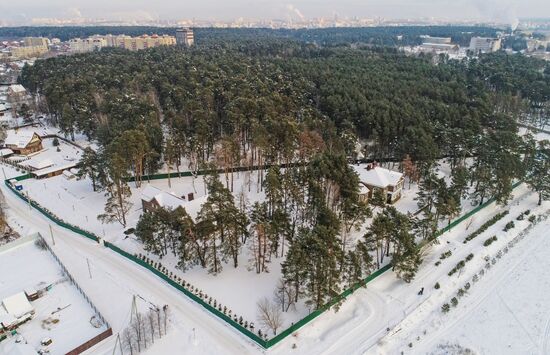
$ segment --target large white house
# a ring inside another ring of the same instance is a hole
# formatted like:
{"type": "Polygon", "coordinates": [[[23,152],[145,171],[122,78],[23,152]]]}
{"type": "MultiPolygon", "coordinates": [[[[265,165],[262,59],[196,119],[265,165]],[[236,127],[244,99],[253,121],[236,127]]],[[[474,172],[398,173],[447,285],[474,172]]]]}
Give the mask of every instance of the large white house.
{"type": "Polygon", "coordinates": [[[393,204],[401,197],[404,184],[404,178],[402,173],[401,173],[370,164],[366,167],[360,166],[355,166],[355,169],[359,176],[361,183],[368,188],[368,198],[371,199],[375,191],[379,190],[383,192],[387,199],[387,203],[393,204]]]}

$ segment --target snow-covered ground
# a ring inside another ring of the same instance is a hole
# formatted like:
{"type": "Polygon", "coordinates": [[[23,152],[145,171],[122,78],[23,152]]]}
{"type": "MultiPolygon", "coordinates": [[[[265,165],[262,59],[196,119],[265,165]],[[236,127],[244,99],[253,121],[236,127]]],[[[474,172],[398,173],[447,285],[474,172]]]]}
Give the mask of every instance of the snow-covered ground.
{"type": "MultiPolygon", "coordinates": [[[[492,205],[441,237],[441,243],[427,252],[417,278],[410,285],[398,280],[392,272],[386,273],[350,297],[337,312],[330,310],[267,352],[273,354],[286,354],[294,352],[306,354],[328,354],[399,353],[397,349],[416,352],[421,347],[415,342],[411,351],[406,344],[422,334],[423,327],[413,322],[411,328],[421,334],[414,333],[408,340],[397,339],[392,348],[390,340],[386,340],[388,346],[382,346],[381,338],[400,325],[407,316],[416,313],[422,304],[429,304],[432,297],[437,294],[433,289],[433,284],[442,281],[451,267],[472,251],[475,255],[474,260],[482,259],[484,247],[480,245],[494,230],[489,230],[466,245],[462,243],[464,237],[504,208],[492,205]],[[440,254],[453,247],[453,256],[437,267],[433,266],[440,254]],[[418,296],[417,292],[422,287],[426,288],[424,296],[418,296]]],[[[188,354],[262,353],[259,349],[227,326],[157,278],[133,264],[87,240],[65,230],[54,226],[54,233],[58,237],[54,250],[81,281],[82,286],[115,329],[115,334],[127,324],[132,294],[137,294],[156,305],[169,304],[172,311],[170,333],[149,350],[150,354],[174,352],[188,354]],[[87,256],[92,262],[93,280],[89,280],[84,260],[87,256]],[[97,290],[99,285],[109,291],[107,296],[97,290]]],[[[36,212],[30,212],[26,205],[3,186],[10,208],[8,212],[11,221],[18,221],[22,233],[39,230],[46,236],[50,222],[36,212]]],[[[506,222],[515,218],[521,212],[529,208],[536,214],[536,197],[523,185],[516,190],[511,213],[492,228],[498,233],[506,222]]],[[[110,354],[114,346],[112,338],[89,352],[95,354],[110,354]]],[[[448,299],[433,298],[427,313],[439,316],[441,304],[448,299]]],[[[491,279],[487,277],[478,282],[464,299],[473,298],[473,292],[484,283],[491,283],[491,279]]],[[[518,223],[511,234],[498,239],[504,241],[522,228],[518,223]]],[[[519,250],[528,244],[529,236],[514,248],[519,250]]],[[[461,311],[454,308],[446,318],[451,319],[461,311]]],[[[545,269],[539,269],[539,279],[544,276],[545,269]]],[[[497,265],[504,265],[511,252],[497,265]]],[[[454,284],[449,283],[451,290],[456,291],[454,284]]],[[[423,317],[418,315],[420,322],[424,322],[423,317]]],[[[547,201],[542,209],[549,207],[547,201]]]]}
{"type": "MultiPolygon", "coordinates": [[[[122,232],[127,228],[135,227],[142,213],[141,194],[148,184],[178,196],[185,196],[189,193],[194,193],[196,199],[206,195],[203,176],[172,178],[169,183],[167,179],[161,180],[144,181],[140,188],[136,188],[134,183],[129,183],[132,191],[131,201],[133,205],[126,228],[116,223],[102,224],[97,220],[97,215],[102,213],[106,198],[104,193],[93,193],[90,180],[67,180],[63,175],[51,178],[39,180],[31,179],[22,181],[23,193],[28,193],[31,198],[65,220],[84,229],[91,231],[131,253],[143,253],[155,261],[159,258],[143,251],[141,243],[133,236],[128,237],[122,232]]],[[[176,268],[177,260],[171,253],[160,260],[166,267],[229,308],[249,322],[257,322],[257,301],[264,297],[272,299],[277,282],[281,275],[281,263],[284,258],[274,258],[268,267],[270,272],[258,274],[248,270],[250,257],[246,245],[239,259],[240,266],[235,269],[232,264],[224,263],[222,272],[218,275],[208,274],[207,270],[197,267],[183,272],[176,268]]],[[[256,201],[262,200],[266,197],[257,184],[257,172],[243,172],[234,174],[234,195],[237,204],[243,193],[249,207],[256,201]]],[[[416,184],[409,189],[407,184],[402,197],[395,206],[404,212],[414,212],[417,208],[415,198],[417,190],[416,184]]],[[[296,308],[285,313],[284,328],[307,315],[311,311],[303,302],[299,302],[296,308]]],[[[363,235],[370,220],[357,232],[351,237],[356,240],[363,235]]],[[[225,175],[220,173],[220,179],[225,185],[225,175]]]]}
{"type": "MultiPolygon", "coordinates": [[[[35,312],[33,319],[19,327],[17,331],[25,340],[36,351],[42,348],[40,344],[41,340],[48,337],[52,339],[53,343],[47,347],[52,355],[65,353],[94,337],[107,329],[105,326],[96,329],[89,321],[95,313],[76,288],[62,273],[60,268],[54,259],[48,251],[39,249],[34,243],[34,239],[19,245],[5,250],[9,245],[5,245],[3,250],[0,254],[0,280],[0,300],[28,289],[42,289],[49,285],[53,285],[51,289],[38,299],[31,302],[35,312]],[[61,307],[62,311],[56,311],[61,307]]],[[[11,337],[0,343],[0,354],[8,354],[13,350],[9,350],[17,337],[11,337]]]]}
{"type": "MultiPolygon", "coordinates": [[[[459,349],[469,349],[479,354],[550,354],[550,283],[548,272],[550,268],[550,240],[548,231],[550,224],[548,220],[534,229],[498,263],[489,271],[479,287],[475,287],[447,317],[441,317],[441,325],[436,333],[422,340],[415,351],[438,354],[448,353],[449,345],[459,349]]],[[[433,321],[438,322],[435,314],[433,321]]]]}

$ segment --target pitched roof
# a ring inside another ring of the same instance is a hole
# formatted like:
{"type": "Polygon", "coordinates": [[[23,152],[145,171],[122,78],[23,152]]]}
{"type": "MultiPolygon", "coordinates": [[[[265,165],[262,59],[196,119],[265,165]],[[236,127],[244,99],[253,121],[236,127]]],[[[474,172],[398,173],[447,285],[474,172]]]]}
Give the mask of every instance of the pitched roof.
{"type": "Polygon", "coordinates": [[[149,202],[154,199],[157,201],[160,206],[164,208],[168,208],[173,210],[179,207],[184,208],[189,216],[195,221],[203,204],[207,201],[208,195],[201,196],[191,201],[187,201],[178,197],[173,194],[164,191],[158,188],[148,184],[141,192],[141,198],[146,201],[149,202]]]}
{"type": "Polygon", "coordinates": [[[18,84],[15,84],[10,86],[11,91],[15,92],[16,93],[21,93],[26,92],[26,90],[22,85],[18,84]]]}
{"type": "Polygon", "coordinates": [[[34,310],[32,306],[29,302],[24,292],[20,292],[16,294],[6,298],[2,302],[4,307],[9,314],[17,318],[19,318],[33,311],[34,310]]]}
{"type": "Polygon", "coordinates": [[[31,141],[36,133],[32,131],[20,131],[10,130],[7,132],[7,136],[4,143],[6,145],[16,146],[18,148],[25,148],[31,141]]]}
{"type": "Polygon", "coordinates": [[[182,207],[185,202],[184,200],[174,195],[169,193],[150,185],[147,185],[141,194],[143,200],[149,202],[154,199],[157,201],[160,206],[166,208],[175,209],[181,206],[182,207]]]}
{"type": "Polygon", "coordinates": [[[402,178],[403,174],[380,167],[376,167],[369,170],[367,170],[364,168],[356,168],[360,178],[360,181],[366,184],[382,188],[386,188],[388,186],[395,186],[399,181],[402,178]]]}

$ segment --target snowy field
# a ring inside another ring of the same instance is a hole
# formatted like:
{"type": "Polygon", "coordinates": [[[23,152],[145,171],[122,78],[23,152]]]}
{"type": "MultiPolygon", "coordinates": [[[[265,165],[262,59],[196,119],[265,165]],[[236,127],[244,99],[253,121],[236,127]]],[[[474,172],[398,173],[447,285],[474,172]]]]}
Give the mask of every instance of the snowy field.
{"type": "Polygon", "coordinates": [[[469,349],[478,354],[550,354],[550,279],[547,274],[550,269],[550,240],[548,231],[550,223],[546,222],[538,227],[529,234],[521,247],[508,255],[501,265],[497,265],[490,276],[491,280],[483,280],[486,284],[473,291],[464,305],[460,305],[451,316],[453,320],[434,336],[419,344],[419,348],[429,353],[443,354],[453,346],[464,349],[469,349]]]}
{"type": "MultiPolygon", "coordinates": [[[[91,325],[90,320],[95,313],[73,284],[64,276],[55,260],[48,251],[39,249],[32,240],[25,243],[0,252],[0,270],[5,271],[0,274],[0,300],[13,295],[29,288],[42,289],[51,284],[52,288],[41,297],[31,303],[36,312],[32,320],[19,327],[18,332],[31,347],[36,351],[42,348],[40,344],[41,340],[48,337],[52,339],[53,343],[47,347],[52,355],[63,354],[78,346],[106,330],[105,326],[97,328],[91,325]]],[[[15,344],[16,337],[11,337],[0,343],[0,354],[8,354],[15,353],[19,344],[15,344]]]]}

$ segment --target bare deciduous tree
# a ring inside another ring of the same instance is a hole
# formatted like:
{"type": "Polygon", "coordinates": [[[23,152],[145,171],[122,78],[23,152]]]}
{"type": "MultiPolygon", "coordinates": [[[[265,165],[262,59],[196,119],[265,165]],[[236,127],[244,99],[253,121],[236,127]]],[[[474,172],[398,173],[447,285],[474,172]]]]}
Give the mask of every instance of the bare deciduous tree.
{"type": "Polygon", "coordinates": [[[278,305],[264,297],[257,303],[258,311],[258,319],[261,324],[266,327],[272,330],[275,335],[277,334],[277,330],[282,326],[283,322],[282,310],[278,305]]]}

